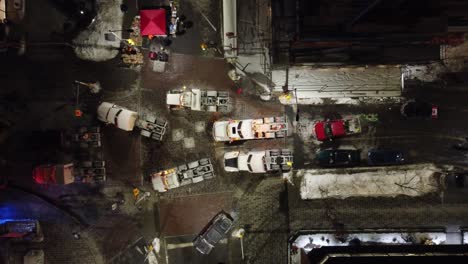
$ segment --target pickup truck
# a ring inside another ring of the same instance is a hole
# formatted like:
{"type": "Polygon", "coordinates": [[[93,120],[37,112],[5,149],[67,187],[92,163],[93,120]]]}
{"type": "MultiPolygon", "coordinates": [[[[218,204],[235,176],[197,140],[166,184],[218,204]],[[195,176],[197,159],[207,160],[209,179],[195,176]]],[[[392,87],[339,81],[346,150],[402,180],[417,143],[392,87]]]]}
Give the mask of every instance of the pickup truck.
{"type": "Polygon", "coordinates": [[[331,140],[335,138],[342,137],[349,135],[360,133],[362,129],[361,127],[360,118],[347,118],[332,120],[317,121],[314,125],[314,130],[316,138],[320,141],[331,140]]]}

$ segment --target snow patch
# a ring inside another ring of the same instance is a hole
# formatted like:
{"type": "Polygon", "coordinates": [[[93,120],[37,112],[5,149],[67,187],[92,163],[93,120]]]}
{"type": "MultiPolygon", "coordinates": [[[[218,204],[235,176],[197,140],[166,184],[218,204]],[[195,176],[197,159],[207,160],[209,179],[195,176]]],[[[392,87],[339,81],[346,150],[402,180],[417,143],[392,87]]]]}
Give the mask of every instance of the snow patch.
{"type": "Polygon", "coordinates": [[[405,70],[405,79],[416,79],[425,82],[431,82],[435,81],[439,79],[440,74],[447,71],[446,67],[440,63],[430,63],[432,64],[422,65],[411,65],[406,67],[405,70]]]}
{"type": "Polygon", "coordinates": [[[436,193],[439,189],[439,178],[437,174],[440,170],[432,164],[419,164],[396,167],[381,167],[349,168],[345,171],[341,169],[330,169],[326,170],[320,169],[306,170],[302,179],[300,189],[301,199],[343,198],[351,197],[393,197],[401,195],[412,196],[420,196],[431,193],[436,193]]]}
{"type": "MultiPolygon", "coordinates": [[[[117,38],[115,41],[107,41],[105,38],[105,33],[107,33],[111,30],[122,30],[123,18],[123,14],[119,7],[122,3],[122,0],[97,0],[97,15],[94,22],[85,30],[78,35],[73,41],[75,47],[74,50],[76,54],[80,59],[94,61],[103,61],[112,59],[118,55],[118,49],[120,46],[120,42],[117,38]]],[[[121,39],[121,31],[114,32],[121,39]]]]}

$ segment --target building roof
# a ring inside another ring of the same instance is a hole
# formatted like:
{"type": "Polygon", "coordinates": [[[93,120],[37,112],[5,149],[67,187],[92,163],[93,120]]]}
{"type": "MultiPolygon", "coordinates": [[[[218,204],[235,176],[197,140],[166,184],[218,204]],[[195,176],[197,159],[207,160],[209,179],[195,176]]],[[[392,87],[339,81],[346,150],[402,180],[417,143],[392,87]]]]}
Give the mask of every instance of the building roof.
{"type": "Polygon", "coordinates": [[[140,31],[142,36],[152,35],[157,36],[167,36],[167,28],[166,24],[167,20],[166,14],[166,10],[161,8],[161,9],[140,10],[140,31]]]}

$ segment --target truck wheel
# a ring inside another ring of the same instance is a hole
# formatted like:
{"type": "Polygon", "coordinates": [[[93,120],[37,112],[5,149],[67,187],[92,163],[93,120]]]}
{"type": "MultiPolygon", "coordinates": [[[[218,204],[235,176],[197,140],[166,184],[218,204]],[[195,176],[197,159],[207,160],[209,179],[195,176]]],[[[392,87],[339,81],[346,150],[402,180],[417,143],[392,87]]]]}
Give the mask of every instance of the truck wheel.
{"type": "Polygon", "coordinates": [[[145,119],[147,122],[151,123],[155,123],[156,119],[157,118],[151,115],[147,115],[145,119]]]}
{"type": "Polygon", "coordinates": [[[208,159],[202,159],[199,161],[200,165],[206,165],[210,163],[210,160],[208,159]]]}
{"type": "Polygon", "coordinates": [[[92,133],[99,133],[100,131],[100,127],[91,127],[89,131],[92,133]]]}
{"type": "Polygon", "coordinates": [[[81,163],[81,166],[85,168],[91,168],[92,166],[92,162],[90,161],[85,161],[81,163]]]}
{"type": "Polygon", "coordinates": [[[194,161],[196,162],[192,162],[188,163],[188,168],[191,169],[198,167],[200,165],[198,161],[194,161]]]}
{"type": "Polygon", "coordinates": [[[225,113],[228,112],[228,107],[223,105],[224,106],[218,106],[218,110],[221,112],[225,113]]]}
{"type": "Polygon", "coordinates": [[[105,166],[105,161],[94,161],[93,163],[93,167],[96,168],[104,168],[105,166]]]}
{"type": "Polygon", "coordinates": [[[155,123],[160,126],[166,127],[165,126],[167,125],[167,121],[160,119],[156,119],[155,123]]]}
{"type": "Polygon", "coordinates": [[[217,97],[218,96],[218,92],[216,91],[207,91],[207,96],[210,97],[217,97]]]}
{"type": "Polygon", "coordinates": [[[222,91],[218,92],[218,97],[227,97],[225,98],[229,97],[229,93],[227,92],[222,91]]]}
{"type": "Polygon", "coordinates": [[[271,168],[273,171],[277,171],[280,170],[280,166],[276,164],[272,164],[271,167],[271,168]]]}
{"type": "Polygon", "coordinates": [[[275,149],[271,150],[270,151],[270,156],[278,156],[280,152],[279,150],[275,149]]]}
{"type": "Polygon", "coordinates": [[[275,136],[278,138],[282,138],[285,137],[285,133],[282,131],[278,131],[280,132],[275,132],[275,136]]]}
{"type": "Polygon", "coordinates": [[[292,154],[290,150],[288,149],[282,149],[281,151],[281,155],[288,156],[292,154]]]}
{"type": "Polygon", "coordinates": [[[278,123],[284,123],[286,121],[285,118],[286,117],[274,117],[274,121],[278,123]]]}
{"type": "Polygon", "coordinates": [[[151,132],[146,130],[141,130],[140,134],[143,136],[147,137],[151,137],[151,132]]]}
{"type": "Polygon", "coordinates": [[[211,179],[215,177],[215,176],[213,172],[210,172],[206,173],[203,175],[204,179],[211,179]]]}
{"type": "Polygon", "coordinates": [[[177,167],[177,170],[181,171],[185,171],[189,169],[188,168],[187,165],[181,165],[177,167]]]}

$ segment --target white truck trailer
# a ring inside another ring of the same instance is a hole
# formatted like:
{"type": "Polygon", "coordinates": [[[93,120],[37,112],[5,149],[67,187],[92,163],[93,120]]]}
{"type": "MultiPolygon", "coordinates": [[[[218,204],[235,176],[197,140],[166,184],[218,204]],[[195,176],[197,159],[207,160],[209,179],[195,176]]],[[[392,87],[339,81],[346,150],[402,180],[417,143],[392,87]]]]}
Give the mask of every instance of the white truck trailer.
{"type": "Polygon", "coordinates": [[[151,138],[157,140],[161,141],[163,136],[165,133],[167,125],[167,121],[160,119],[150,115],[139,115],[138,113],[117,105],[108,102],[104,102],[99,105],[97,112],[97,115],[99,120],[108,124],[112,124],[121,129],[127,131],[133,131],[136,126],[141,130],[140,133],[143,136],[151,138]]]}
{"type": "Polygon", "coordinates": [[[292,167],[293,159],[292,152],[287,149],[273,149],[271,150],[257,150],[246,152],[236,151],[226,152],[224,156],[224,167],[226,172],[232,172],[247,171],[253,173],[282,172],[289,172],[292,167]]]}
{"type": "Polygon", "coordinates": [[[215,177],[213,166],[210,159],[207,158],[185,164],[172,168],[151,174],[154,191],[162,192],[182,186],[203,181],[209,179],[211,179],[215,177]]]}
{"type": "Polygon", "coordinates": [[[222,112],[228,112],[229,94],[228,92],[216,91],[206,91],[198,89],[191,89],[187,90],[185,86],[183,89],[176,90],[172,90],[167,93],[167,104],[170,110],[185,109],[190,109],[195,111],[222,112]]]}
{"type": "Polygon", "coordinates": [[[216,142],[231,142],[240,140],[261,139],[282,138],[288,136],[288,123],[285,117],[264,117],[266,118],[239,120],[217,121],[213,125],[213,137],[216,142]]]}

